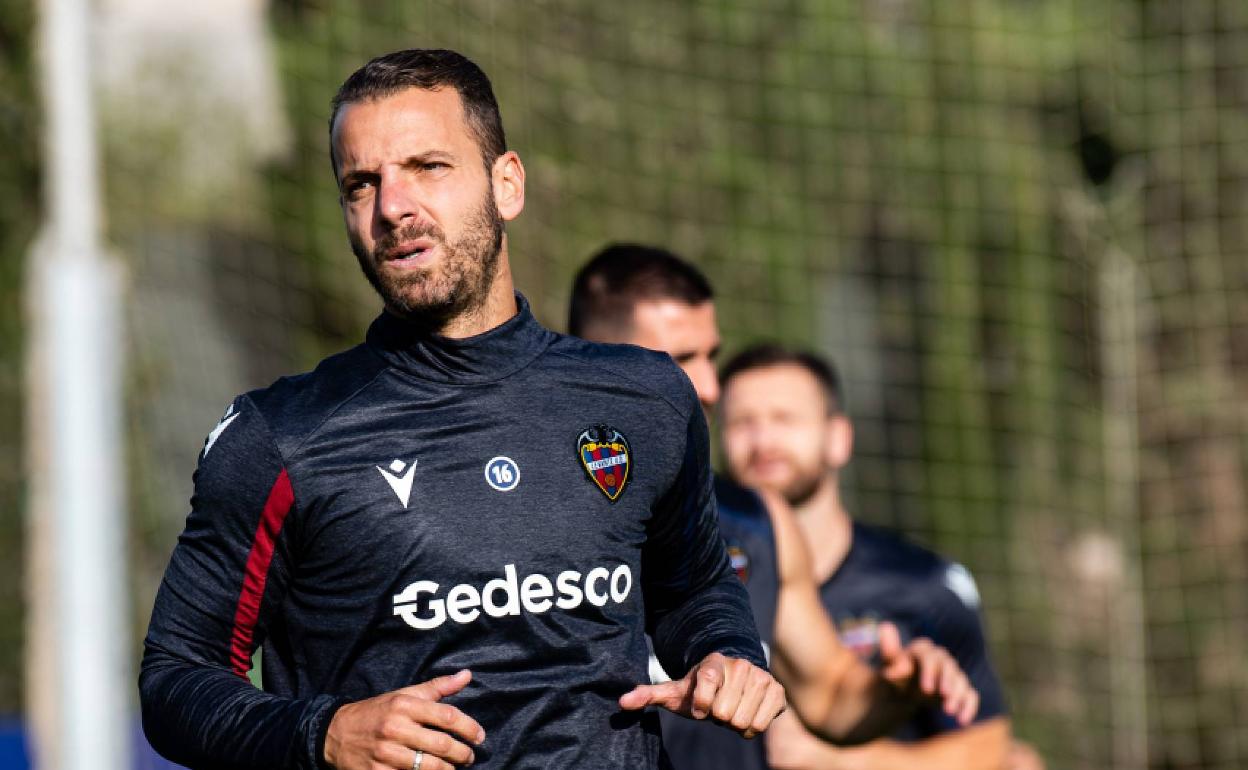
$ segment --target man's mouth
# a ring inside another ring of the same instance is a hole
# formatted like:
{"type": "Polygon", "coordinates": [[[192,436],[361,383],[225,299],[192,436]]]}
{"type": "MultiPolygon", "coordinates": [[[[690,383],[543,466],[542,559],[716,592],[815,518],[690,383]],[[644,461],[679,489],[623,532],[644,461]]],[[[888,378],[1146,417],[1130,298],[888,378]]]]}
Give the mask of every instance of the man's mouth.
{"type": "Polygon", "coordinates": [[[768,457],[766,458],[754,458],[749,464],[750,470],[755,474],[773,477],[781,473],[787,472],[789,464],[784,458],[768,457]]]}
{"type": "Polygon", "coordinates": [[[407,242],[386,250],[380,255],[382,264],[388,264],[398,267],[413,267],[422,266],[428,262],[436,244],[431,239],[420,239],[415,241],[407,242]]]}

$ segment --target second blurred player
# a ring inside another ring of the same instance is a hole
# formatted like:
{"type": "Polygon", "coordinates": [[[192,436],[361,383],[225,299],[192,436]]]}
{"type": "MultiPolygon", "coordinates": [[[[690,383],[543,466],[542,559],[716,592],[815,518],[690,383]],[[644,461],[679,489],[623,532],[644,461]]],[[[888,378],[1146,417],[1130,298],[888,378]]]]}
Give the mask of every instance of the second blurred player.
{"type": "MultiPolygon", "coordinates": [[[[770,646],[772,666],[785,685],[791,706],[803,722],[825,738],[840,742],[858,742],[881,735],[910,712],[916,700],[936,699],[955,720],[969,721],[977,711],[978,697],[948,652],[921,638],[903,646],[894,630],[885,628],[881,648],[881,670],[878,676],[841,643],[819,601],[806,548],[790,512],[778,496],[763,497],[720,480],[716,487],[721,527],[739,575],[746,584],[761,635],[770,646]]],[[[569,333],[599,342],[629,343],[669,353],[690,378],[705,409],[711,410],[720,397],[714,359],[720,345],[711,285],[696,268],[662,248],[617,243],[601,251],[580,270],[574,284],[569,323],[569,333]]],[[[726,730],[681,719],[663,719],[664,744],[678,769],[767,767],[762,743],[748,743],[726,730]]]]}

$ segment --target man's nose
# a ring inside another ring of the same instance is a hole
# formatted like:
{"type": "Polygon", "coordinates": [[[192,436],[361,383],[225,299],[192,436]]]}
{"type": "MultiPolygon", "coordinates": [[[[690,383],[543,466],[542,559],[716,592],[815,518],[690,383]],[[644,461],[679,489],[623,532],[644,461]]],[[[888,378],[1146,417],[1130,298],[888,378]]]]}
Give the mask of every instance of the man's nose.
{"type": "Polygon", "coordinates": [[[420,198],[417,185],[412,184],[399,175],[384,177],[379,182],[378,216],[393,229],[412,219],[419,218],[420,198]]]}
{"type": "Polygon", "coordinates": [[[720,396],[720,388],[717,373],[713,364],[709,361],[702,361],[694,363],[690,377],[700,402],[708,409],[712,408],[718,403],[720,396]]]}

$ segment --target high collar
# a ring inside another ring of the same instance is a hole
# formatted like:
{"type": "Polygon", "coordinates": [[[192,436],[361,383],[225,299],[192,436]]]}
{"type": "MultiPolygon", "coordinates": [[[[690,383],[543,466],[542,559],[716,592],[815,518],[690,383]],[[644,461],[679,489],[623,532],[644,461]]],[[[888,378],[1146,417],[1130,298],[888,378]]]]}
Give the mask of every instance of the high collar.
{"type": "Polygon", "coordinates": [[[550,345],[557,336],[539,324],[533,315],[526,299],[519,292],[515,294],[518,312],[502,324],[478,335],[465,338],[453,338],[431,333],[388,312],[383,312],[371,325],[367,334],[367,344],[393,366],[425,379],[446,383],[469,384],[496,381],[509,376],[527,365],[550,345]]]}

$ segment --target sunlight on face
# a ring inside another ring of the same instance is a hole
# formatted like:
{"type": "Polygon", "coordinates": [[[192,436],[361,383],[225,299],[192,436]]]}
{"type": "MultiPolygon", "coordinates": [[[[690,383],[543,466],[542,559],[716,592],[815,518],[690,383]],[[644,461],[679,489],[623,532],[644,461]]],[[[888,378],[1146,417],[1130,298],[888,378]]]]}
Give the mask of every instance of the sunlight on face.
{"type": "Polygon", "coordinates": [[[804,502],[814,493],[827,474],[830,436],[826,399],[818,381],[802,367],[794,364],[781,364],[744,371],[734,376],[725,386],[721,407],[721,427],[726,458],[730,472],[740,483],[778,492],[795,505],[804,502]]]}
{"type": "Polygon", "coordinates": [[[674,299],[642,300],[635,305],[631,337],[625,341],[639,346],[668,353],[684,371],[691,381],[703,406],[708,409],[718,403],[720,392],[715,362],[721,345],[716,319],[714,303],[709,301],[693,305],[674,299]]]}
{"type": "Polygon", "coordinates": [[[466,121],[460,96],[453,88],[433,90],[409,88],[386,97],[345,105],[334,124],[333,143],[343,212],[351,245],[365,274],[392,311],[439,320],[480,305],[489,293],[502,243],[503,221],[496,209],[492,184],[481,161],[481,150],[466,121]]]}

